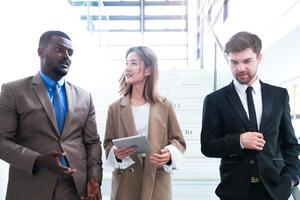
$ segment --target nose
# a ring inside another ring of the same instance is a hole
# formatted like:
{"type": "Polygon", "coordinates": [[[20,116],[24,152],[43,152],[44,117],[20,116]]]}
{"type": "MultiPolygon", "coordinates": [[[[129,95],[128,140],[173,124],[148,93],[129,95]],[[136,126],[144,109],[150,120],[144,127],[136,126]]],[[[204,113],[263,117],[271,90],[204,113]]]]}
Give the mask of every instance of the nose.
{"type": "Polygon", "coordinates": [[[71,56],[69,52],[68,51],[64,51],[62,55],[63,60],[67,62],[69,62],[70,65],[71,62],[71,56]]]}
{"type": "Polygon", "coordinates": [[[129,71],[131,69],[131,65],[128,63],[126,63],[125,70],[125,71],[129,71]]]}
{"type": "Polygon", "coordinates": [[[243,71],[245,69],[245,65],[243,63],[239,63],[237,66],[237,70],[239,71],[243,71]]]}
{"type": "Polygon", "coordinates": [[[65,51],[63,55],[65,58],[69,58],[70,56],[69,52],[67,51],[65,51]]]}

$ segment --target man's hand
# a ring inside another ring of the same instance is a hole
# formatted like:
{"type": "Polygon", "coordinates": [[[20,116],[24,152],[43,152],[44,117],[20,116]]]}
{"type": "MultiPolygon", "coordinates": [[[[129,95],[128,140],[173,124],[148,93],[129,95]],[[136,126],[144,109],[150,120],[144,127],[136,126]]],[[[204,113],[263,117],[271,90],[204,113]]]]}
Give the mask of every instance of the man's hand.
{"type": "Polygon", "coordinates": [[[69,176],[73,175],[76,171],[76,169],[73,169],[68,167],[62,166],[59,160],[59,158],[65,156],[65,153],[62,153],[54,151],[53,152],[42,154],[39,155],[35,162],[35,165],[40,168],[44,168],[56,174],[63,176],[69,176]]]}
{"type": "Polygon", "coordinates": [[[155,166],[160,167],[164,165],[168,162],[170,161],[171,157],[171,155],[168,149],[164,148],[164,150],[163,148],[159,154],[158,153],[154,154],[150,157],[150,162],[155,165],[155,166]]]}
{"type": "Polygon", "coordinates": [[[99,184],[96,180],[92,179],[88,181],[87,186],[87,196],[85,197],[81,197],[81,200],[102,200],[102,196],[99,184]]]}
{"type": "Polygon", "coordinates": [[[135,149],[133,148],[116,148],[118,149],[114,149],[114,153],[116,157],[120,160],[123,160],[124,158],[133,154],[136,153],[135,149]]]}
{"type": "Polygon", "coordinates": [[[240,142],[242,146],[246,149],[248,149],[259,150],[259,151],[263,150],[264,144],[265,144],[265,140],[263,138],[263,134],[256,132],[247,132],[240,135],[240,142]]]}

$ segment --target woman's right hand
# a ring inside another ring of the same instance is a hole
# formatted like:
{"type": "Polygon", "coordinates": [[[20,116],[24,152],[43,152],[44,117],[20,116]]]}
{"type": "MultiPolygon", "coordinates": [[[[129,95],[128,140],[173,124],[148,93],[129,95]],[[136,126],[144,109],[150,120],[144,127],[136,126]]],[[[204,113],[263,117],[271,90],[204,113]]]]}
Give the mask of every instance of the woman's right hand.
{"type": "Polygon", "coordinates": [[[117,159],[122,160],[126,157],[136,153],[135,149],[133,148],[116,148],[118,149],[114,149],[114,153],[117,159]]]}

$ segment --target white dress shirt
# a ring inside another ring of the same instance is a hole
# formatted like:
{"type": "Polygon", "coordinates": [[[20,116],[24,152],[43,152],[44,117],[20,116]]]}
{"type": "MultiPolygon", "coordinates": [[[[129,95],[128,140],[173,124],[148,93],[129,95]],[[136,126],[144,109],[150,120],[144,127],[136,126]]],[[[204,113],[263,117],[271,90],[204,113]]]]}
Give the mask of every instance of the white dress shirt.
{"type": "MultiPolygon", "coordinates": [[[[262,100],[261,85],[259,80],[257,77],[256,81],[250,86],[253,88],[252,93],[255,110],[256,113],[257,125],[259,131],[261,121],[262,113],[262,109],[263,105],[262,104],[262,100]]],[[[249,114],[247,101],[247,97],[246,90],[248,87],[248,85],[242,84],[240,84],[235,78],[233,82],[236,90],[242,103],[243,107],[247,114],[249,120],[249,114]]],[[[244,149],[244,146],[240,143],[242,149],[244,149]]]]}
{"type": "MultiPolygon", "coordinates": [[[[254,104],[256,115],[258,130],[260,127],[261,120],[262,114],[262,109],[263,105],[262,104],[262,100],[261,85],[259,80],[257,77],[257,80],[251,85],[253,88],[252,92],[254,104]]],[[[234,85],[237,92],[239,96],[245,111],[246,111],[248,117],[249,119],[249,116],[247,100],[246,89],[249,87],[246,85],[240,84],[235,78],[234,81],[234,85]]]]}

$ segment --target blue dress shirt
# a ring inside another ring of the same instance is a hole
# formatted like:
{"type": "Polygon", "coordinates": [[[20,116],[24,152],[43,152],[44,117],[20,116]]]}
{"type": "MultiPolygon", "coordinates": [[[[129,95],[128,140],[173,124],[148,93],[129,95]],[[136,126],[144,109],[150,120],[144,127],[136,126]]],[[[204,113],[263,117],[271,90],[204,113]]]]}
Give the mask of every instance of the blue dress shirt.
{"type": "Polygon", "coordinates": [[[53,94],[54,94],[53,90],[53,86],[57,83],[60,87],[58,89],[60,94],[63,99],[63,103],[65,108],[64,113],[65,111],[65,116],[66,116],[68,108],[67,105],[67,100],[66,95],[65,88],[64,86],[65,82],[64,78],[63,78],[56,82],[57,81],[55,81],[51,79],[41,72],[40,71],[40,75],[47,89],[49,98],[50,98],[52,104],[53,102],[53,94]]]}

